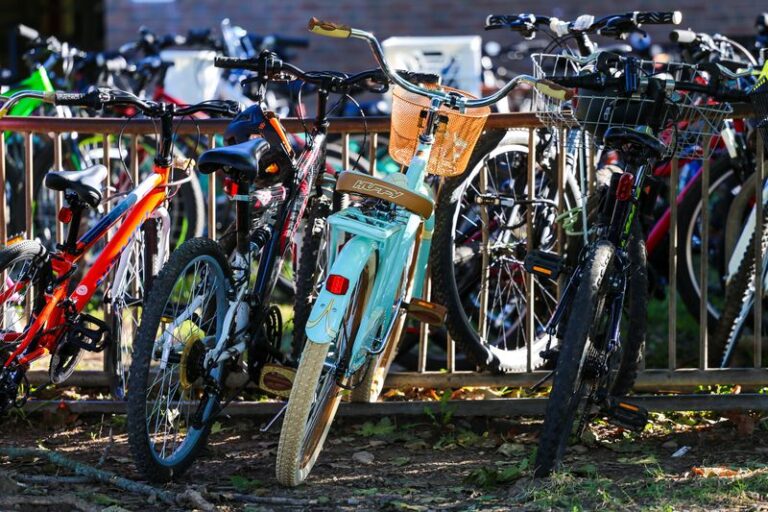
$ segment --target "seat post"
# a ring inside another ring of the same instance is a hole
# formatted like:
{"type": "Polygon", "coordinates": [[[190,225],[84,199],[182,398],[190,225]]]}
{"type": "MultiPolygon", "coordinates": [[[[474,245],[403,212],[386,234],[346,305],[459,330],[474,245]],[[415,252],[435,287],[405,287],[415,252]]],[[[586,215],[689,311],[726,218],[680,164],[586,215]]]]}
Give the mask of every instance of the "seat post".
{"type": "Polygon", "coordinates": [[[68,229],[66,243],[61,247],[65,250],[71,252],[76,249],[84,205],[79,199],[76,194],[66,194],[65,198],[72,213],[72,217],[68,229]]]}

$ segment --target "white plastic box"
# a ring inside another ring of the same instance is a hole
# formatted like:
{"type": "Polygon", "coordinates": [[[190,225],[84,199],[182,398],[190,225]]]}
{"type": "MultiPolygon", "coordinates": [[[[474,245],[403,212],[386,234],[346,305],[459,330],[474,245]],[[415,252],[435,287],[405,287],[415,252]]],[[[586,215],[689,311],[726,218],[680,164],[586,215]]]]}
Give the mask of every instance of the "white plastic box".
{"type": "Polygon", "coordinates": [[[165,92],[170,96],[189,104],[198,103],[205,100],[215,99],[222,71],[213,65],[216,52],[209,50],[163,50],[161,54],[161,59],[175,63],[167,71],[165,83],[165,92]]]}
{"type": "Polygon", "coordinates": [[[391,37],[382,42],[385,55],[390,65],[396,69],[406,69],[410,71],[439,74],[442,78],[442,84],[466,91],[476,96],[480,96],[482,81],[481,59],[482,55],[482,40],[480,36],[442,36],[438,37],[391,37]]]}

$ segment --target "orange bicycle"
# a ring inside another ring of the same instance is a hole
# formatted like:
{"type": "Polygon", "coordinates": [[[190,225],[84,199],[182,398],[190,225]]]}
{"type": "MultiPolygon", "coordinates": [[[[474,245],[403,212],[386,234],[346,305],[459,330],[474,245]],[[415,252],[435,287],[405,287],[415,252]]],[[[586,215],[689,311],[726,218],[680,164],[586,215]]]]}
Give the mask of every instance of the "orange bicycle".
{"type": "Polygon", "coordinates": [[[66,205],[58,211],[58,221],[69,225],[66,240],[50,253],[38,241],[28,240],[16,242],[0,249],[0,385],[0,415],[15,406],[20,408],[27,401],[30,389],[26,375],[31,363],[50,353],[49,376],[52,383],[59,384],[71,376],[84,351],[100,352],[109,347],[107,356],[113,392],[117,398],[124,399],[131,350],[130,345],[149,281],[166,257],[170,223],[166,205],[177,187],[191,178],[191,172],[182,180],[170,181],[173,164],[174,117],[203,112],[213,115],[233,116],[240,110],[236,102],[216,101],[181,107],[170,103],[146,101],[126,91],[99,89],[85,94],[54,92],[21,91],[10,96],[0,109],[0,118],[19,100],[31,98],[58,105],[81,106],[96,109],[116,105],[132,106],[147,117],[159,120],[161,128],[153,172],[131,191],[114,196],[119,202],[80,237],[81,220],[86,209],[98,209],[102,202],[102,185],[107,177],[107,169],[100,165],[77,171],[50,171],[45,177],[43,186],[63,194],[66,205]],[[109,277],[103,300],[111,306],[111,322],[85,312],[86,305],[109,277]],[[84,263],[83,256],[119,222],[117,228],[79,282],[73,282],[78,266],[84,263]]]}

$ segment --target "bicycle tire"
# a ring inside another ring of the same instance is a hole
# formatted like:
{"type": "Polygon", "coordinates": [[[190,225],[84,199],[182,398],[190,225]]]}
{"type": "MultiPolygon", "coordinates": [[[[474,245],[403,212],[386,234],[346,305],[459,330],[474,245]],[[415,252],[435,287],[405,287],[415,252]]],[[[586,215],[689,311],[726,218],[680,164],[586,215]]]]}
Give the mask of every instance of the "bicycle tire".
{"type": "MultiPolygon", "coordinates": [[[[127,385],[131,358],[133,339],[135,338],[140,311],[149,289],[154,273],[158,251],[157,220],[149,219],[142,224],[140,235],[133,243],[141,246],[136,254],[141,253],[141,259],[138,263],[140,275],[132,275],[127,272],[123,275],[125,280],[135,279],[138,296],[132,298],[129,303],[112,296],[114,289],[121,290],[126,293],[125,284],[112,282],[110,297],[112,304],[110,319],[112,338],[105,351],[105,368],[108,374],[110,382],[110,392],[115,400],[125,400],[127,393],[127,385]],[[131,317],[126,325],[124,315],[126,311],[131,317]]],[[[129,296],[132,291],[126,292],[129,296]]]]}
{"type": "MultiPolygon", "coordinates": [[[[329,370],[323,373],[332,342],[320,344],[309,341],[305,346],[297,372],[294,379],[279,439],[276,463],[276,477],[279,483],[286,486],[296,486],[306,480],[320,453],[336,413],[341,397],[341,389],[336,382],[335,372],[329,370]],[[321,402],[320,417],[314,418],[313,413],[319,414],[313,408],[317,400],[317,392],[325,392],[320,398],[321,402]],[[311,441],[308,447],[307,438],[311,441]]],[[[353,294],[350,298],[344,316],[353,322],[349,333],[343,324],[333,346],[336,363],[348,356],[349,347],[345,346],[345,342],[354,340],[372,290],[376,268],[376,256],[372,254],[364,267],[353,294]]]]}
{"type": "MultiPolygon", "coordinates": [[[[719,368],[727,368],[731,366],[736,348],[745,328],[751,324],[754,330],[754,319],[750,313],[754,307],[754,280],[756,276],[755,251],[756,232],[753,231],[744,256],[741,260],[737,271],[726,289],[725,307],[722,312],[719,322],[712,339],[713,345],[712,350],[720,356],[719,368]]],[[[768,205],[764,205],[763,210],[763,231],[761,241],[761,250],[764,259],[768,248],[768,205]]]]}
{"type": "MultiPolygon", "coordinates": [[[[203,424],[188,428],[185,439],[189,438],[190,432],[194,436],[178,457],[170,462],[162,462],[155,452],[147,423],[150,368],[155,350],[155,339],[163,317],[167,316],[166,309],[167,302],[173,293],[176,284],[196,259],[208,262],[217,267],[224,282],[219,286],[210,288],[217,291],[225,309],[228,304],[226,298],[228,290],[233,286],[232,272],[218,244],[210,239],[194,238],[189,240],[172,253],[170,258],[160,271],[146,297],[145,304],[134,344],[134,351],[130,371],[131,377],[128,382],[127,425],[129,444],[136,466],[150,482],[167,482],[181,475],[189,468],[206,444],[211,425],[211,419],[218,411],[220,397],[209,397],[205,407],[209,413],[203,424]]],[[[219,368],[218,380],[224,382],[223,368],[219,368]]],[[[206,306],[204,316],[210,316],[206,306]]]]}
{"type": "Polygon", "coordinates": [[[295,360],[299,357],[305,344],[306,336],[305,329],[308,318],[315,300],[315,294],[318,285],[323,279],[324,264],[321,257],[322,243],[327,240],[326,232],[327,218],[331,211],[331,200],[322,196],[316,196],[313,200],[305,219],[305,224],[302,236],[301,252],[295,286],[294,305],[294,324],[292,354],[295,360]]]}
{"type": "MultiPolygon", "coordinates": [[[[468,187],[476,170],[486,156],[500,148],[499,142],[503,136],[503,131],[500,138],[489,136],[483,137],[478,144],[467,167],[468,171],[456,178],[447,179],[441,189],[436,210],[433,246],[430,257],[433,297],[435,301],[445,306],[448,311],[446,325],[452,338],[462,350],[471,364],[478,368],[501,373],[525,370],[525,348],[508,350],[497,348],[482,340],[464,306],[464,297],[456,280],[457,271],[455,264],[455,225],[464,192],[463,188],[468,187]]],[[[575,204],[579,195],[578,188],[572,180],[566,178],[567,200],[575,204]]],[[[509,152],[527,152],[527,149],[514,144],[509,146],[509,152]]],[[[534,367],[539,352],[534,349],[534,367]]],[[[572,259],[579,251],[570,251],[572,259]]]]}
{"type": "Polygon", "coordinates": [[[583,400],[583,369],[588,347],[587,342],[593,326],[593,321],[599,313],[599,303],[604,291],[605,277],[613,261],[615,248],[608,242],[600,241],[591,249],[584,267],[582,277],[577,289],[564,333],[554,374],[552,388],[547,404],[545,418],[540,437],[534,470],[535,477],[548,476],[559,464],[570,436],[577,409],[583,400]]]}

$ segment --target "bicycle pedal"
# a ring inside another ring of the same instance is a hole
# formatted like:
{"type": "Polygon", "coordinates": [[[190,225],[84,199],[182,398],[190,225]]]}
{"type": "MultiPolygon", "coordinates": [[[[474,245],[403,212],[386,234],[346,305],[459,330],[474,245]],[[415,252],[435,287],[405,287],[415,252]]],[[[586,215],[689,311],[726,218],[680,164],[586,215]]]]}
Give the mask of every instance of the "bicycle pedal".
{"type": "Polygon", "coordinates": [[[81,313],[76,324],[72,329],[67,338],[67,342],[72,344],[84,350],[92,352],[99,352],[103,351],[111,340],[111,331],[109,326],[102,320],[86,313],[81,313]],[[96,328],[90,328],[85,324],[92,324],[96,328]]]}
{"type": "Polygon", "coordinates": [[[539,250],[532,250],[525,255],[524,264],[524,269],[529,273],[539,276],[551,279],[556,279],[563,270],[565,266],[562,257],[555,253],[539,250]]]}
{"type": "Polygon", "coordinates": [[[440,326],[444,325],[447,314],[447,309],[443,306],[439,304],[425,301],[421,299],[414,298],[409,302],[404,304],[404,308],[408,316],[420,322],[435,326],[440,326]]]}
{"type": "Polygon", "coordinates": [[[618,400],[614,398],[608,398],[606,406],[603,408],[603,412],[607,415],[610,422],[616,425],[627,428],[634,431],[642,431],[648,422],[648,411],[640,406],[618,400]]]}
{"type": "Polygon", "coordinates": [[[296,373],[296,369],[272,363],[268,363],[262,366],[258,383],[259,388],[268,393],[277,397],[288,398],[290,394],[296,373]]]}

